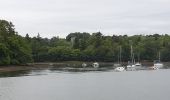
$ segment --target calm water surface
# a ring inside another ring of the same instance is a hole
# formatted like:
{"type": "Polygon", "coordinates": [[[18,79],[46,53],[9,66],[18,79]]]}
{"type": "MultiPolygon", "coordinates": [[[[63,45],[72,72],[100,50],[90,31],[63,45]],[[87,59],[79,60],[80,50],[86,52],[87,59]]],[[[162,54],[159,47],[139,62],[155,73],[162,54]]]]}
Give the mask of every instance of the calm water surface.
{"type": "Polygon", "coordinates": [[[145,71],[138,71],[116,72],[112,71],[102,72],[72,72],[52,71],[48,70],[38,71],[33,71],[25,73],[26,74],[22,73],[18,75],[15,73],[14,77],[4,77],[0,77],[0,100],[170,100],[170,94],[169,96],[170,90],[170,69],[161,69],[163,70],[145,71]]]}

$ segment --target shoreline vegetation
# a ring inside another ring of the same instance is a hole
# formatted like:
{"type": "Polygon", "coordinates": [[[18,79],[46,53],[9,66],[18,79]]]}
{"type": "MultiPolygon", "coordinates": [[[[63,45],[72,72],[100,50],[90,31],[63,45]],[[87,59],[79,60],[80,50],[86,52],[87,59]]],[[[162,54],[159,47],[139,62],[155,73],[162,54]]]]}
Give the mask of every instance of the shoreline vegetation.
{"type": "Polygon", "coordinates": [[[39,33],[36,37],[31,37],[27,33],[25,37],[20,35],[16,32],[13,23],[5,20],[0,20],[0,72],[5,71],[19,69],[24,70],[28,68],[33,69],[30,64],[39,64],[36,62],[41,62],[45,65],[45,62],[65,62],[69,61],[92,62],[106,62],[109,64],[115,62],[117,62],[119,53],[119,47],[122,46],[122,61],[126,62],[130,61],[130,45],[133,45],[134,53],[134,57],[138,63],[145,60],[151,62],[156,59],[158,59],[158,52],[161,52],[161,61],[166,62],[170,61],[170,35],[166,34],[162,35],[158,34],[148,35],[136,35],[132,36],[122,35],[105,36],[100,32],[92,33],[82,32],[84,33],[77,32],[68,34],[65,38],[53,37],[50,39],[46,38],[42,38],[39,33]],[[24,66],[27,65],[27,67],[24,66]]]}

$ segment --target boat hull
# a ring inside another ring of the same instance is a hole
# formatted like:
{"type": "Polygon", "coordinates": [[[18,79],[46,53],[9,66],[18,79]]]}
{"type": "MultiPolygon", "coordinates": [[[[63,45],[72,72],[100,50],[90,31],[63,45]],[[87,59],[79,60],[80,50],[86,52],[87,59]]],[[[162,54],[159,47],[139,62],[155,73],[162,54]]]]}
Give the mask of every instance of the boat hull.
{"type": "Polygon", "coordinates": [[[154,67],[158,69],[159,69],[163,68],[163,64],[161,63],[158,63],[154,64],[154,67]]]}
{"type": "Polygon", "coordinates": [[[125,71],[125,68],[123,67],[117,67],[116,66],[115,71],[120,72],[125,71]]]}

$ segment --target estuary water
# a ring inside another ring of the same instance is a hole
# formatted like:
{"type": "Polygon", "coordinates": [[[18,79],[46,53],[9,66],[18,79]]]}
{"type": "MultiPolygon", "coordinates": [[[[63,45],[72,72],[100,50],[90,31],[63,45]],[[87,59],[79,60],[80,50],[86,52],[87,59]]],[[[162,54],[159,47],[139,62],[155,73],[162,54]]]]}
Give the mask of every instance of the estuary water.
{"type": "Polygon", "coordinates": [[[162,69],[158,70],[151,70],[135,71],[115,72],[111,70],[109,71],[102,71],[80,72],[66,72],[60,71],[44,70],[40,70],[25,72],[20,72],[13,74],[1,76],[0,81],[0,100],[170,100],[170,71],[169,69],[162,69]]]}

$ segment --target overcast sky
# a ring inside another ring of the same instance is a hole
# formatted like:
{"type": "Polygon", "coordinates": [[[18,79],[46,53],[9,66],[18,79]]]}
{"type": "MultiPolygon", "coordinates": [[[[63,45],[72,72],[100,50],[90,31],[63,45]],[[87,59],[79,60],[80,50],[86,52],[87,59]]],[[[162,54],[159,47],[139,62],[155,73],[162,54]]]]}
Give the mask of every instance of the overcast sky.
{"type": "Polygon", "coordinates": [[[104,35],[123,34],[133,35],[136,34],[146,34],[159,33],[161,34],[170,33],[170,0],[0,0],[0,19],[4,19],[10,21],[12,21],[15,26],[16,30],[21,35],[25,36],[26,32],[30,34],[30,36],[36,36],[38,32],[43,37],[48,37],[57,36],[64,37],[71,32],[94,32],[101,31],[104,35]]]}

